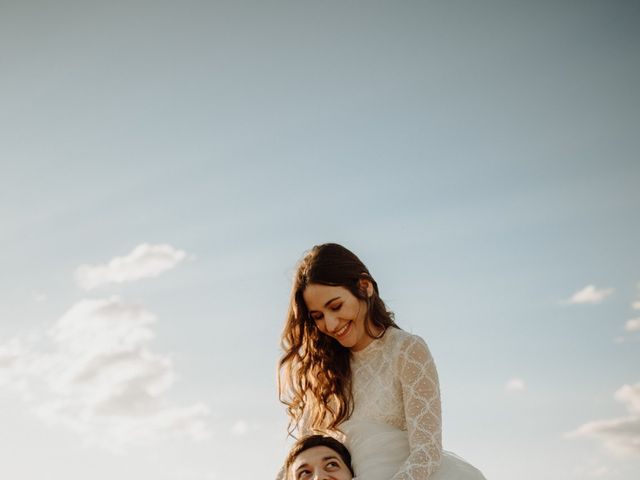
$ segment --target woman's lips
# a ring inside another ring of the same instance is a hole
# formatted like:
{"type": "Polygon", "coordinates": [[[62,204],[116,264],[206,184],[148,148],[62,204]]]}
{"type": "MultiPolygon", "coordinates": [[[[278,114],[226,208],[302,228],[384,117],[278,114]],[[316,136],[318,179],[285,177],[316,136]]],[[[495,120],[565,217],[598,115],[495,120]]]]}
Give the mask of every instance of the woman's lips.
{"type": "Polygon", "coordinates": [[[349,322],[338,330],[335,331],[333,335],[336,339],[342,338],[343,337],[350,332],[352,324],[352,321],[349,321],[349,322]]]}

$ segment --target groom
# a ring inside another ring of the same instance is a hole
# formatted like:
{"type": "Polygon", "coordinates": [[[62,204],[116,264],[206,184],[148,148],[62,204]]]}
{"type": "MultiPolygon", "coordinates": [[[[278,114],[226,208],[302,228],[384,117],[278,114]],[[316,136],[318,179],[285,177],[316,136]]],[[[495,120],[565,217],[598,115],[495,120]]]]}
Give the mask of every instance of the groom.
{"type": "Polygon", "coordinates": [[[351,462],[351,457],[349,452],[343,444],[331,437],[319,435],[309,435],[298,440],[289,453],[284,466],[285,480],[355,480],[351,462]]]}

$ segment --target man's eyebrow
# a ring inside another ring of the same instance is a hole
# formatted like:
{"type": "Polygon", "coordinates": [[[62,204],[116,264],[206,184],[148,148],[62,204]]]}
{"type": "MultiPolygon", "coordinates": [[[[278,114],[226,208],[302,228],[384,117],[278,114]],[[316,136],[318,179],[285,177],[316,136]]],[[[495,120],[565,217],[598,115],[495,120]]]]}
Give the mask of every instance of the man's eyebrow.
{"type": "Polygon", "coordinates": [[[338,456],[334,455],[329,455],[325,457],[324,456],[322,460],[325,461],[332,459],[339,460],[338,456]]]}
{"type": "MultiPolygon", "coordinates": [[[[331,459],[339,460],[338,456],[336,455],[329,455],[324,457],[323,456],[322,461],[332,460],[331,459]]],[[[300,465],[294,470],[297,472],[302,468],[310,466],[307,464],[309,463],[305,463],[300,465]]]]}

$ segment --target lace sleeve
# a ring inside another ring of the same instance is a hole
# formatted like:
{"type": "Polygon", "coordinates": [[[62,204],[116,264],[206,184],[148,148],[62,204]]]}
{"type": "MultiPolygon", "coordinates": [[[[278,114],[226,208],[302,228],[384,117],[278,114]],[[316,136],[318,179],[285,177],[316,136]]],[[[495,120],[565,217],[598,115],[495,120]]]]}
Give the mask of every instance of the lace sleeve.
{"type": "Polygon", "coordinates": [[[424,340],[416,336],[411,336],[402,346],[399,356],[398,373],[402,388],[403,403],[410,448],[410,453],[402,468],[393,476],[391,480],[423,480],[429,478],[440,464],[442,449],[441,418],[441,409],[439,383],[435,364],[428,348],[424,340]]]}

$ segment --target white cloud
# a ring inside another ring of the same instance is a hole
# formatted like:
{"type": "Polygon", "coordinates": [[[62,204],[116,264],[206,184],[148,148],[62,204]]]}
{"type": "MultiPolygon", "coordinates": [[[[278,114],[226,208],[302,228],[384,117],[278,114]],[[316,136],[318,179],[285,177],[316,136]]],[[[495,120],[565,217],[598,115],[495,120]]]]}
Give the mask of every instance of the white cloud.
{"type": "Polygon", "coordinates": [[[640,336],[618,336],[613,339],[614,343],[618,344],[631,343],[636,343],[640,342],[640,336]]]}
{"type": "Polygon", "coordinates": [[[618,455],[640,455],[640,417],[633,417],[618,418],[616,419],[594,421],[584,424],[575,431],[570,433],[568,437],[581,437],[594,438],[600,440],[605,448],[611,452],[618,455]]]}
{"type": "Polygon", "coordinates": [[[637,318],[628,320],[625,325],[625,330],[626,330],[630,332],[635,331],[640,331],[640,317],[637,318]]]}
{"type": "Polygon", "coordinates": [[[209,435],[206,420],[208,409],[201,403],[185,406],[174,406],[166,397],[175,379],[175,371],[171,357],[152,352],[150,343],[154,336],[151,326],[157,320],[154,315],[141,306],[126,304],[116,296],[104,299],[82,300],[71,307],[48,331],[44,343],[37,348],[25,348],[17,339],[0,347],[0,387],[13,387],[17,382],[31,394],[33,411],[46,423],[65,427],[82,434],[87,442],[117,449],[130,444],[148,444],[165,437],[179,436],[201,441],[209,435]]]}
{"type": "Polygon", "coordinates": [[[597,467],[589,471],[587,474],[592,477],[597,477],[597,478],[605,476],[610,474],[611,470],[607,467],[602,465],[602,466],[597,467]]]}
{"type": "Polygon", "coordinates": [[[614,397],[617,401],[625,404],[630,413],[628,417],[592,421],[582,425],[576,430],[567,434],[567,437],[583,437],[596,439],[602,442],[603,446],[614,454],[640,456],[640,383],[633,385],[625,385],[615,392],[614,397]]]}
{"type": "Polygon", "coordinates": [[[32,291],[32,297],[35,302],[40,303],[47,301],[47,297],[46,293],[38,291],[34,291],[33,293],[32,291]]]}
{"type": "Polygon", "coordinates": [[[29,397],[28,385],[26,378],[29,373],[29,366],[30,362],[27,348],[20,339],[14,338],[4,344],[0,344],[0,389],[5,389],[21,395],[26,401],[29,397]]]}
{"type": "Polygon", "coordinates": [[[239,436],[245,435],[249,430],[249,426],[247,422],[243,420],[239,420],[234,423],[234,424],[231,429],[231,433],[234,435],[239,436]]]}
{"type": "Polygon", "coordinates": [[[167,244],[153,245],[144,243],[134,248],[129,254],[123,257],[115,257],[105,264],[95,265],[82,265],[76,269],[75,276],[77,284],[85,290],[91,290],[106,284],[131,282],[145,278],[155,277],[168,270],[172,269],[186,257],[186,253],[167,244]]]}
{"type": "Polygon", "coordinates": [[[525,382],[522,379],[518,378],[514,378],[510,380],[509,380],[505,386],[505,390],[509,392],[520,392],[525,390],[526,388],[525,382]]]}
{"type": "Polygon", "coordinates": [[[613,288],[604,288],[598,289],[593,285],[589,285],[574,293],[566,302],[570,304],[596,304],[601,303],[604,299],[612,294],[614,290],[613,288]]]}
{"type": "Polygon", "coordinates": [[[592,478],[601,478],[603,477],[608,478],[617,472],[609,466],[602,464],[599,460],[594,458],[586,459],[585,464],[579,466],[574,469],[573,474],[574,477],[581,478],[589,477],[592,478]]]}
{"type": "Polygon", "coordinates": [[[631,304],[631,308],[635,310],[640,310],[640,284],[639,282],[636,286],[636,292],[635,299],[631,304]]]}
{"type": "Polygon", "coordinates": [[[634,385],[630,385],[626,384],[616,391],[614,395],[615,399],[620,402],[626,404],[628,410],[632,413],[640,414],[640,382],[634,385]]]}

